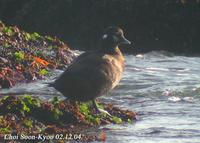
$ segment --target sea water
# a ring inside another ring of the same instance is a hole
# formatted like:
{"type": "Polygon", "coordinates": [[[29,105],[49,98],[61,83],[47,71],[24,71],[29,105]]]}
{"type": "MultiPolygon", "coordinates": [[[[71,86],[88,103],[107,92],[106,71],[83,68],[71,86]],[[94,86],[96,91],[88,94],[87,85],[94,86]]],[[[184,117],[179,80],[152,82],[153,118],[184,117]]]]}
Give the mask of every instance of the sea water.
{"type": "Polygon", "coordinates": [[[136,111],[138,114],[138,121],[132,124],[112,125],[102,126],[102,131],[104,128],[106,135],[106,142],[111,143],[200,143],[200,57],[193,57],[177,56],[173,54],[165,52],[149,52],[151,53],[136,55],[129,55],[125,56],[126,64],[125,72],[119,86],[106,97],[102,98],[107,102],[111,102],[123,108],[136,111]]]}

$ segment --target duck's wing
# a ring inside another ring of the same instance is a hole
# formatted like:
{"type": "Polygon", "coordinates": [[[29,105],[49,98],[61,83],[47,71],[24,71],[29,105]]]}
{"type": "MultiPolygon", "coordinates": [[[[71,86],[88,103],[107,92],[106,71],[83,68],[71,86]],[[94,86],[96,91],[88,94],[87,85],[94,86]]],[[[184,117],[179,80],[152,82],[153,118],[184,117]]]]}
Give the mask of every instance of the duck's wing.
{"type": "Polygon", "coordinates": [[[83,95],[81,96],[87,95],[89,96],[94,95],[94,96],[98,94],[104,90],[103,88],[108,84],[107,80],[103,74],[100,67],[102,61],[101,56],[100,54],[90,53],[86,53],[80,56],[79,56],[77,60],[73,62],[61,76],[55,81],[54,86],[56,89],[64,94],[70,94],[75,96],[79,94],[79,97],[81,93],[83,95]]]}
{"type": "Polygon", "coordinates": [[[75,59],[72,63],[66,70],[63,74],[63,75],[74,74],[80,74],[90,69],[94,69],[97,64],[97,62],[98,64],[100,60],[99,60],[101,56],[95,53],[91,52],[86,52],[88,53],[84,53],[77,57],[77,59],[75,59]]]}

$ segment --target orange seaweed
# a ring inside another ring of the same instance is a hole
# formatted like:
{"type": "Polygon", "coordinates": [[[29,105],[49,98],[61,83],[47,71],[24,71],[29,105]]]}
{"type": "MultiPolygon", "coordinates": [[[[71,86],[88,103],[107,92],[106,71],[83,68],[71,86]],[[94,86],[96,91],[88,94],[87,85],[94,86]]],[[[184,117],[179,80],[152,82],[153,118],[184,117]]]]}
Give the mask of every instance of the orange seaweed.
{"type": "Polygon", "coordinates": [[[38,57],[33,57],[33,58],[35,62],[40,64],[44,66],[48,66],[50,63],[38,57]]]}

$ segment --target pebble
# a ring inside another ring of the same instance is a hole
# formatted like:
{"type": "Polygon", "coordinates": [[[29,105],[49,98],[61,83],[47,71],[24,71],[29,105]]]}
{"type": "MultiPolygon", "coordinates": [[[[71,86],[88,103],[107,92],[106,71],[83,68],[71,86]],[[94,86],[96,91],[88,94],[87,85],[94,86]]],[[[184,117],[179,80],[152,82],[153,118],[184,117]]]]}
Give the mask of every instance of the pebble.
{"type": "Polygon", "coordinates": [[[189,102],[193,102],[194,100],[194,98],[192,97],[184,97],[183,100],[189,102]]]}
{"type": "Polygon", "coordinates": [[[181,98],[180,97],[172,96],[173,97],[169,97],[168,100],[175,102],[181,101],[181,98]]]}
{"type": "Polygon", "coordinates": [[[136,58],[144,58],[144,55],[140,54],[138,54],[137,53],[136,58]]]}
{"type": "Polygon", "coordinates": [[[167,96],[171,96],[172,95],[172,91],[171,91],[169,89],[165,90],[162,94],[162,95],[167,96]]]}

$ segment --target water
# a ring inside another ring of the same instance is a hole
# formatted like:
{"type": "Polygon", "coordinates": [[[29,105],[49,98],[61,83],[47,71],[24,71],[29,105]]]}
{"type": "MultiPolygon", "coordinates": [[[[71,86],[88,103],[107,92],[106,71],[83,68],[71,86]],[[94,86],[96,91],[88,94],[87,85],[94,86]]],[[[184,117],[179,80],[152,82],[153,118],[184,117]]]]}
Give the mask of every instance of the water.
{"type": "Polygon", "coordinates": [[[101,128],[106,130],[107,139],[106,142],[111,143],[188,143],[200,143],[200,57],[194,57],[174,56],[174,55],[157,52],[150,52],[150,53],[135,56],[131,55],[126,56],[126,69],[119,86],[107,97],[102,98],[106,101],[112,102],[116,105],[131,110],[137,111],[139,115],[139,121],[133,124],[117,125],[108,125],[101,128]]]}
{"type": "MultiPolygon", "coordinates": [[[[200,68],[200,57],[192,57],[176,56],[172,54],[163,52],[151,52],[146,54],[137,56],[129,55],[125,56],[126,60],[126,68],[119,86],[107,96],[101,98],[106,102],[110,102],[117,106],[138,112],[138,121],[132,124],[114,125],[101,126],[100,129],[104,130],[106,134],[106,143],[184,143],[200,143],[200,68]]],[[[17,86],[8,90],[1,91],[2,93],[11,92],[33,92],[39,94],[39,98],[48,99],[55,95],[55,91],[49,88],[45,88],[44,82],[39,82],[35,83],[27,84],[17,86]]],[[[55,76],[61,72],[59,71],[55,71],[55,76]]]]}

